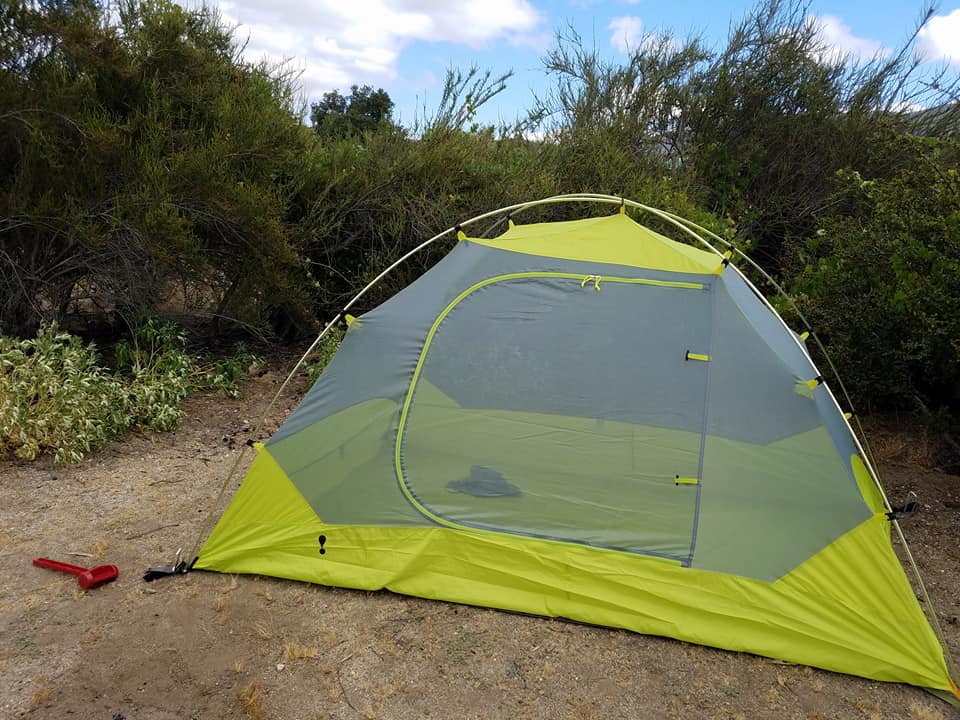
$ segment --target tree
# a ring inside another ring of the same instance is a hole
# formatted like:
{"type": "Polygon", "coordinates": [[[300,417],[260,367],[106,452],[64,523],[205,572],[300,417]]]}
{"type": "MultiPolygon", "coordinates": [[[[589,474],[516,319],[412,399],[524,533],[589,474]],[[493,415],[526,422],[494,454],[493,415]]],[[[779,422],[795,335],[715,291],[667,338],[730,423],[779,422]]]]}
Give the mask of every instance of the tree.
{"type": "Polygon", "coordinates": [[[385,90],[381,88],[375,90],[369,85],[358,86],[353,84],[349,96],[345,96],[336,90],[325,93],[320,101],[311,105],[311,121],[315,130],[321,135],[333,137],[347,137],[374,131],[384,126],[393,128],[392,115],[394,104],[385,90]]]}
{"type": "Polygon", "coordinates": [[[288,198],[301,186],[302,158],[314,138],[302,126],[291,77],[280,69],[243,62],[231,31],[211,9],[186,10],[166,0],[127,0],[116,7],[86,0],[68,3],[15,0],[0,8],[0,109],[0,268],[0,332],[28,336],[40,321],[60,319],[77,300],[130,320],[136,315],[153,311],[174,291],[196,299],[193,309],[262,324],[272,305],[301,295],[306,276],[286,222],[288,198]]]}
{"type": "Polygon", "coordinates": [[[933,76],[919,66],[915,52],[916,33],[896,52],[866,60],[840,54],[826,43],[804,0],[760,0],[741,21],[732,26],[725,44],[710,50],[695,38],[682,42],[654,32],[642,37],[624,62],[607,60],[574,32],[562,33],[543,63],[556,82],[553,94],[540,104],[538,114],[572,159],[568,182],[582,181],[571,189],[618,192],[629,183],[627,176],[601,187],[604,177],[599,171],[584,184],[582,171],[601,160],[606,167],[628,155],[636,172],[681,182],[708,209],[735,222],[739,233],[770,271],[779,275],[784,241],[810,235],[836,187],[836,171],[847,167],[872,175],[894,176],[906,160],[899,152],[889,152],[891,140],[922,125],[909,108],[919,105],[938,109],[924,114],[923,126],[955,129],[960,112],[960,74],[946,68],[933,76]]]}

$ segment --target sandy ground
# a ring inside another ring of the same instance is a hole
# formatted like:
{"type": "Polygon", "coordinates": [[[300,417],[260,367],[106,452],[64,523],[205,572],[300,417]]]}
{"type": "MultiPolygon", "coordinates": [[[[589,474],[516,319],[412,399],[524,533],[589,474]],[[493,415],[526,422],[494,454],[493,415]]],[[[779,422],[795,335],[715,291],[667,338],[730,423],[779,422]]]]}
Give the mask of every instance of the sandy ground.
{"type": "MultiPolygon", "coordinates": [[[[0,718],[101,718],[105,720],[264,718],[315,720],[319,718],[791,718],[911,718],[915,720],[960,717],[960,713],[917,688],[875,682],[649,636],[399,596],[333,589],[267,578],[235,577],[199,572],[146,585],[140,578],[146,566],[170,563],[178,547],[190,549],[220,485],[279,380],[270,374],[247,383],[242,401],[207,396],[190,399],[184,424],[173,434],[132,434],[75,466],[0,462],[0,718]],[[115,563],[121,568],[118,582],[84,593],[71,577],[32,567],[31,558],[47,556],[83,564],[115,563]]],[[[925,510],[904,525],[937,607],[954,657],[960,658],[960,478],[910,464],[898,464],[896,455],[884,463],[883,474],[894,498],[916,490],[925,510]]],[[[305,383],[302,377],[266,423],[268,434],[294,405],[305,383]]]]}

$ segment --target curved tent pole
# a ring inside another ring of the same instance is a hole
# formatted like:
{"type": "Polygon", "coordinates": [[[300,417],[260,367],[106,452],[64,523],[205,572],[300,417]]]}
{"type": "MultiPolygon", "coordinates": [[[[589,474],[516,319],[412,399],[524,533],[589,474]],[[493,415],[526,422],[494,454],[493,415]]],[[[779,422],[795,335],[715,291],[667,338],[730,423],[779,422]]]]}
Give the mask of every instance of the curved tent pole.
{"type": "MultiPolygon", "coordinates": [[[[857,425],[857,432],[844,417],[874,481],[884,500],[888,510],[891,506],[874,467],[873,455],[849,394],[831,358],[811,325],[795,302],[777,282],[757,263],[732,243],[709,230],[679,215],[615,196],[588,193],[559,196],[571,201],[589,201],[629,206],[654,215],[681,229],[717,255],[724,256],[713,245],[694,230],[704,233],[719,242],[750,264],[787,301],[815,342],[839,385],[842,393],[857,425]]],[[[765,296],[750,279],[734,266],[735,270],[788,332],[798,346],[807,354],[802,343],[765,296]]],[[[829,386],[828,391],[834,403],[843,415],[843,410],[829,386]]],[[[819,374],[819,370],[811,358],[811,363],[819,374]]],[[[526,207],[533,207],[533,202],[526,207]]]]}
{"type": "MultiPolygon", "coordinates": [[[[263,410],[252,434],[253,437],[259,437],[267,416],[298,370],[332,328],[346,313],[355,304],[393,270],[414,255],[450,233],[456,232],[461,228],[491,217],[512,212],[536,205],[570,202],[565,196],[554,196],[541,200],[511,205],[487,212],[457,224],[439,233],[410,250],[388,266],[353,297],[323,329],[303,354],[291,370],[273,397],[263,410]]],[[[248,445],[244,445],[230,469],[198,533],[189,557],[189,565],[197,558],[202,541],[210,530],[215,511],[219,507],[228,488],[247,452],[248,445]]]]}
{"type": "MultiPolygon", "coordinates": [[[[296,363],[262,413],[253,433],[253,437],[258,437],[268,414],[301,366],[335,324],[369,291],[397,267],[419,252],[445,236],[482,220],[506,213],[520,212],[542,205],[566,203],[595,203],[627,206],[658,217],[694,239],[710,251],[722,258],[723,254],[699,233],[704,234],[721,243],[748,263],[785,298],[802,322],[826,360],[843,393],[845,399],[852,411],[854,406],[834,364],[822,343],[794,301],[779,284],[756,262],[732,243],[706,228],[682,216],[617,196],[591,193],[578,193],[551,196],[547,198],[507,206],[481,214],[444,230],[410,250],[388,266],[355,295],[324,328],[296,363]]],[[[952,675],[957,675],[945,638],[917,565],[897,519],[892,517],[892,523],[913,571],[930,612],[932,623],[944,652],[944,656],[952,675]]],[[[823,383],[833,403],[844,419],[888,510],[892,508],[883,488],[866,444],[866,438],[858,417],[854,414],[859,434],[865,438],[863,444],[844,414],[834,394],[827,384],[823,383]]],[[[190,557],[196,559],[201,542],[209,530],[214,513],[221,503],[226,490],[245,456],[248,446],[244,445],[221,486],[217,496],[197,536],[190,557]]],[[[765,296],[739,268],[732,266],[735,270],[787,331],[796,344],[809,356],[802,343],[765,296]]],[[[819,371],[810,357],[813,367],[819,371]]]]}
{"type": "MultiPolygon", "coordinates": [[[[829,354],[809,322],[795,302],[777,282],[756,262],[732,243],[709,230],[688,219],[670,212],[654,208],[615,196],[595,194],[570,194],[563,197],[572,202],[587,201],[624,205],[655,215],[682,229],[716,254],[722,255],[716,248],[694,230],[701,232],[718,241],[749,263],[789,304],[813,339],[836,379],[856,423],[857,432],[846,417],[834,393],[827,383],[822,384],[846,424],[888,512],[893,509],[882,484],[864,431],[849,394],[829,354]]],[[[923,597],[927,615],[942,647],[946,663],[951,676],[960,677],[957,667],[949,651],[945,636],[917,564],[899,522],[895,516],[891,521],[923,597]]],[[[739,268],[731,264],[734,270],[761,300],[806,355],[819,375],[819,370],[800,340],[765,296],[739,268]]],[[[531,203],[526,207],[532,207],[537,203],[531,203]]]]}
{"type": "MultiPolygon", "coordinates": [[[[387,267],[356,294],[324,328],[299,359],[263,411],[253,433],[254,438],[259,436],[267,415],[304,362],[330,330],[362,297],[397,267],[419,252],[445,236],[461,228],[491,217],[505,213],[521,212],[535,206],[573,202],[613,204],[632,207],[660,218],[696,240],[716,255],[723,257],[722,253],[693,229],[706,234],[725,245],[742,257],[768,280],[791,304],[826,358],[843,391],[846,400],[852,409],[853,405],[828,354],[805,318],[780,285],[755,262],[727,240],[681,216],[617,196],[588,193],[554,195],[548,198],[511,205],[481,214],[444,230],[407,252],[387,267]]],[[[805,351],[800,342],[766,298],[742,272],[734,268],[789,332],[794,341],[805,351]]],[[[851,433],[863,455],[872,476],[889,510],[890,505],[868,454],[851,428],[851,433]]],[[[245,445],[230,470],[214,503],[214,510],[219,506],[225,491],[246,453],[245,445]]],[[[208,532],[213,510],[202,526],[190,557],[196,557],[202,537],[208,532]]],[[[828,388],[831,398],[843,414],[833,394],[828,388]]],[[[858,429],[864,433],[857,418],[858,429]]]]}

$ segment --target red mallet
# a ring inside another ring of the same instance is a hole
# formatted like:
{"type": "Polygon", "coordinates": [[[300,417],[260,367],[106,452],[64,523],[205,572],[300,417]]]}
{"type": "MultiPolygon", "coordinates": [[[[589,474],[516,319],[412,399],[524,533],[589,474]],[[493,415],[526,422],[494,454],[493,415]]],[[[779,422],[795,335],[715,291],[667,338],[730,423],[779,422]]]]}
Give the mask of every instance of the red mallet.
{"type": "Polygon", "coordinates": [[[56,561],[46,558],[37,558],[32,561],[35,566],[64,572],[77,576],[79,586],[85,591],[115,580],[119,575],[119,568],[114,565],[103,565],[94,567],[90,569],[56,561]]]}

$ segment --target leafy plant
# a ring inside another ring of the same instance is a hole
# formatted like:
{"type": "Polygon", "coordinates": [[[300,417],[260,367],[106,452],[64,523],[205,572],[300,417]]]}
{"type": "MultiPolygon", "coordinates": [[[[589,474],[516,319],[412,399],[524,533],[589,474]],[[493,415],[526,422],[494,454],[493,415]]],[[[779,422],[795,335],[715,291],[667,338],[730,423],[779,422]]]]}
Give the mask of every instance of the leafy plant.
{"type": "Polygon", "coordinates": [[[238,381],[246,376],[251,367],[262,361],[242,343],[238,343],[230,357],[204,363],[201,359],[189,353],[186,348],[187,339],[181,328],[172,323],[166,323],[156,318],[148,318],[135,329],[133,341],[121,341],[116,348],[117,371],[131,375],[129,386],[132,420],[134,425],[162,431],[174,429],[183,418],[182,403],[189,394],[198,390],[217,389],[232,398],[239,398],[238,381]]]}
{"type": "Polygon", "coordinates": [[[98,357],[93,344],[84,345],[80,339],[61,331],[55,325],[42,328],[33,339],[19,340],[0,336],[0,450],[30,461],[43,453],[52,452],[57,462],[78,461],[88,452],[129,427],[129,396],[124,383],[98,365],[98,357]]]}
{"type": "Polygon", "coordinates": [[[232,355],[226,358],[219,359],[202,369],[204,374],[202,386],[219,389],[230,398],[236,399],[241,396],[237,382],[248,376],[252,367],[262,364],[262,358],[251,352],[244,342],[239,342],[234,346],[232,355]]]}
{"type": "Polygon", "coordinates": [[[908,167],[893,177],[866,179],[851,169],[838,173],[832,212],[821,220],[816,235],[790,247],[793,261],[799,268],[791,289],[826,343],[855,394],[866,406],[915,408],[918,402],[937,410],[960,407],[960,180],[960,145],[956,141],[903,139],[899,151],[914,158],[908,167]]]}
{"type": "Polygon", "coordinates": [[[324,337],[309,359],[307,367],[311,385],[317,380],[338,350],[344,336],[344,331],[339,327],[333,326],[324,337]]]}
{"type": "Polygon", "coordinates": [[[193,388],[192,378],[199,371],[196,359],[185,351],[186,336],[174,325],[151,317],[135,329],[133,341],[121,341],[116,348],[117,371],[129,373],[128,398],[131,425],[155,430],[168,431],[176,427],[183,418],[182,403],[193,388]]]}
{"type": "Polygon", "coordinates": [[[150,318],[137,328],[131,341],[121,341],[116,348],[116,371],[112,373],[100,366],[95,346],[58,329],[55,325],[43,326],[34,339],[18,340],[0,336],[0,453],[11,453],[29,461],[44,453],[52,453],[56,462],[79,461],[89,451],[132,427],[164,431],[174,429],[183,418],[182,403],[190,393],[205,389],[219,389],[230,397],[239,397],[237,383],[259,359],[244,346],[238,345],[233,356],[204,364],[186,350],[186,337],[177,326],[150,318]]]}

